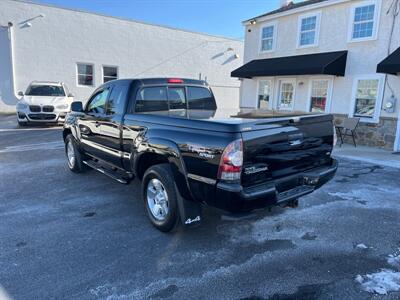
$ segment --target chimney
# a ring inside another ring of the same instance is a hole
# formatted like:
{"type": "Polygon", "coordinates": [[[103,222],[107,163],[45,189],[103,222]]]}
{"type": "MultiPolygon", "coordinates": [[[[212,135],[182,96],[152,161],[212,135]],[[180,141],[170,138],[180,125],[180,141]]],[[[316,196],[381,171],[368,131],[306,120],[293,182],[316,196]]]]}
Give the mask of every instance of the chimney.
{"type": "Polygon", "coordinates": [[[292,2],[292,0],[280,0],[280,5],[281,9],[282,7],[286,7],[289,6],[292,2]]]}

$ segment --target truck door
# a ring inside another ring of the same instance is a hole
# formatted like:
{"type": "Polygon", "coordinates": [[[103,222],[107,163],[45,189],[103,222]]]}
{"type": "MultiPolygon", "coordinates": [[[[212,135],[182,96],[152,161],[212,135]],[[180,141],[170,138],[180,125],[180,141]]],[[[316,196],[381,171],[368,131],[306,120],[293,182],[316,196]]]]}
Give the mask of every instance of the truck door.
{"type": "Polygon", "coordinates": [[[85,110],[84,115],[79,119],[78,124],[80,132],[81,139],[85,152],[86,152],[100,159],[104,159],[104,153],[103,148],[100,128],[101,124],[106,118],[106,105],[107,99],[110,93],[110,87],[108,87],[97,91],[93,94],[89,100],[85,110]]]}

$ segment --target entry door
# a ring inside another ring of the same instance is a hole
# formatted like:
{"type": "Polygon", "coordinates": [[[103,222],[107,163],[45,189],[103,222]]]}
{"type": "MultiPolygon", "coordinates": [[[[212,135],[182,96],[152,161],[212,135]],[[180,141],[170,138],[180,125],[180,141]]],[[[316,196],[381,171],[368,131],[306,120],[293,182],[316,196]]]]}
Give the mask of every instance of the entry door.
{"type": "Polygon", "coordinates": [[[296,80],[292,79],[286,79],[278,81],[280,82],[279,86],[278,103],[278,109],[285,110],[293,110],[294,106],[294,100],[295,90],[296,80]]]}

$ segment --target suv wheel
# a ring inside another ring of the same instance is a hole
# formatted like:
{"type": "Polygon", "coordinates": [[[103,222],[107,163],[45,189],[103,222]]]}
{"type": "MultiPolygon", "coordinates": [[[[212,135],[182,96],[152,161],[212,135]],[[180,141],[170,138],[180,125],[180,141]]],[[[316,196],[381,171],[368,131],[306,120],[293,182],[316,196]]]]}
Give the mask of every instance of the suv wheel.
{"type": "Polygon", "coordinates": [[[67,159],[69,169],[74,172],[78,173],[82,172],[86,170],[86,166],[83,162],[83,155],[78,148],[77,144],[74,137],[70,134],[66,137],[65,142],[65,148],[67,159]]]}
{"type": "Polygon", "coordinates": [[[147,214],[152,224],[161,231],[168,232],[172,230],[178,223],[179,218],[177,200],[177,192],[176,190],[172,172],[170,168],[169,164],[159,164],[151,167],[145,172],[142,183],[142,191],[143,199],[147,214]]]}

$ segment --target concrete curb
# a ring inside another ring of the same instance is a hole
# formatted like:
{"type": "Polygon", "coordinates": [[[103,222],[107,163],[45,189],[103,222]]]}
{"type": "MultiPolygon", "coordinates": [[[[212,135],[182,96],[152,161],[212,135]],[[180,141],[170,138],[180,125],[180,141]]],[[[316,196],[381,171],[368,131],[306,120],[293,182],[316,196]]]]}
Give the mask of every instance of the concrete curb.
{"type": "Polygon", "coordinates": [[[379,160],[367,157],[353,156],[352,155],[338,154],[334,153],[333,156],[336,158],[343,158],[351,160],[359,161],[372,164],[377,165],[399,169],[400,169],[400,160],[379,160]]]}

